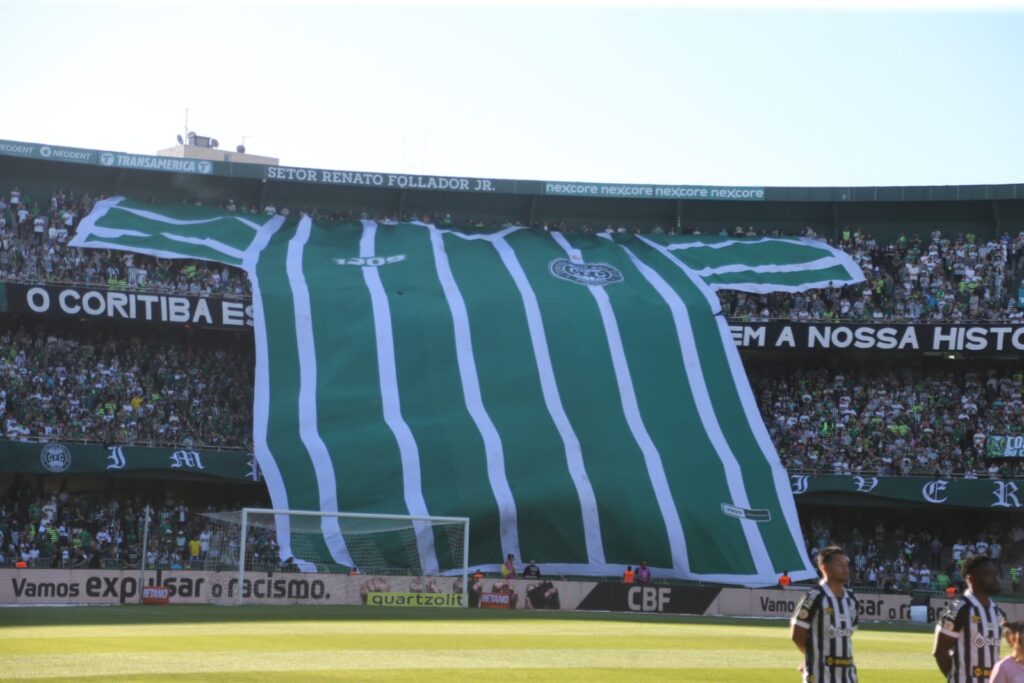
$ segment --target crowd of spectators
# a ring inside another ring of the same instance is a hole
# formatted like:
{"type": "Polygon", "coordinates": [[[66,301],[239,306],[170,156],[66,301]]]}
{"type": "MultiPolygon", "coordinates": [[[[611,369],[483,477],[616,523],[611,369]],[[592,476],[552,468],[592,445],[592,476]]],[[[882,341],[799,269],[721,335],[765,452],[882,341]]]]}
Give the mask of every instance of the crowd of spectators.
{"type": "Polygon", "coordinates": [[[824,367],[787,367],[756,365],[749,369],[752,386],[766,424],[784,465],[791,470],[844,474],[967,476],[1003,476],[1024,474],[1022,463],[986,460],[984,456],[987,436],[1019,434],[1024,416],[1024,375],[1019,367],[1008,370],[933,363],[922,365],[891,362],[862,367],[842,366],[841,370],[824,367]]]}
{"type": "Polygon", "coordinates": [[[54,191],[48,202],[39,203],[16,187],[7,199],[0,197],[0,281],[39,283],[66,283],[170,294],[187,294],[197,296],[220,296],[238,298],[252,296],[249,282],[242,272],[229,266],[194,260],[162,259],[146,255],[99,249],[80,249],[67,246],[80,218],[89,213],[98,197],[66,191],[54,191]]]}
{"type": "MultiPolygon", "coordinates": [[[[0,330],[0,430],[5,439],[87,441],[107,444],[200,447],[220,449],[251,449],[251,414],[254,360],[251,339],[237,334],[156,330],[126,325],[119,328],[57,326],[50,330],[39,327],[0,330]]],[[[986,477],[1024,475],[1024,463],[985,459],[986,439],[991,435],[1018,435],[1024,420],[1024,372],[1017,366],[997,370],[963,362],[910,363],[891,361],[869,365],[793,366],[749,361],[748,375],[766,424],[784,465],[790,470],[820,473],[986,477]]]]}
{"type": "MultiPolygon", "coordinates": [[[[804,293],[759,295],[721,290],[725,315],[742,320],[780,319],[826,321],[931,321],[1024,320],[1024,307],[1019,305],[1018,294],[1024,263],[1024,231],[985,241],[972,234],[948,235],[937,229],[928,237],[899,233],[893,240],[879,240],[867,232],[847,227],[834,239],[823,238],[807,227],[798,235],[825,239],[847,252],[864,271],[868,281],[860,285],[804,293]]],[[[239,269],[203,261],[158,259],[150,256],[98,249],[82,250],[66,246],[81,217],[89,212],[98,197],[71,191],[56,191],[41,201],[14,187],[6,197],[0,197],[0,280],[27,282],[60,282],[193,295],[251,297],[250,283],[239,269]]],[[[370,217],[385,223],[423,218],[444,226],[461,225],[482,230],[501,228],[502,222],[452,218],[451,214],[428,215],[309,209],[326,220],[347,221],[370,217]]],[[[532,227],[540,230],[590,233],[607,232],[651,232],[655,234],[702,234],[699,229],[583,224],[541,221],[532,227]]],[[[220,205],[225,211],[256,215],[291,215],[292,209],[270,203],[263,207],[228,200],[220,205]]],[[[739,227],[714,233],[739,237],[782,236],[782,231],[739,227]]]]}
{"type": "MultiPolygon", "coordinates": [[[[232,569],[238,554],[238,531],[217,509],[237,510],[243,503],[235,500],[218,506],[197,504],[166,494],[153,501],[141,495],[55,492],[44,493],[24,479],[0,497],[0,565],[45,568],[138,568],[143,563],[153,569],[232,569]],[[147,506],[149,526],[146,532],[147,506]]],[[[939,519],[932,524],[888,524],[880,519],[864,521],[863,527],[824,515],[807,514],[804,540],[809,559],[830,544],[842,545],[851,559],[851,584],[862,589],[899,593],[917,590],[943,591],[948,585],[963,587],[962,564],[975,554],[987,554],[996,561],[1005,583],[1005,592],[1021,596],[1021,562],[1024,551],[1024,525],[1002,530],[996,523],[968,534],[951,533],[939,519]]],[[[288,561],[281,561],[273,535],[267,529],[253,529],[247,548],[248,568],[268,571],[293,569],[288,561]]]]}
{"type": "Polygon", "coordinates": [[[856,526],[837,524],[827,516],[804,515],[808,522],[803,541],[813,565],[818,551],[832,544],[843,547],[851,562],[851,585],[864,589],[892,593],[908,593],[916,590],[944,592],[951,585],[963,591],[965,584],[962,569],[967,560],[978,554],[988,555],[995,561],[1004,581],[1004,592],[1020,597],[1022,593],[1021,576],[1024,547],[1024,526],[1019,524],[1007,532],[996,528],[987,528],[968,535],[949,534],[938,525],[908,527],[901,523],[894,528],[880,519],[874,526],[863,531],[856,526]]]}
{"type": "Polygon", "coordinates": [[[0,330],[0,429],[4,438],[20,440],[84,440],[109,444],[225,448],[250,448],[254,357],[250,338],[243,344],[232,344],[233,334],[206,334],[197,340],[194,335],[133,327],[128,335],[123,328],[90,327],[82,329],[62,327],[52,331],[36,327],[0,330]]]}
{"type": "MultiPolygon", "coordinates": [[[[238,556],[237,530],[219,518],[214,506],[190,506],[185,500],[169,497],[159,501],[146,500],[142,496],[128,497],[66,492],[42,494],[26,484],[8,491],[0,500],[0,566],[16,566],[19,562],[28,567],[49,568],[139,568],[144,560],[146,567],[157,569],[228,569],[238,556]],[[147,505],[149,528],[146,533],[147,505]]],[[[275,570],[280,565],[275,539],[263,529],[254,529],[249,538],[247,554],[253,568],[275,570]]],[[[234,503],[226,508],[238,510],[242,503],[234,503]]]]}
{"type": "Polygon", "coordinates": [[[1024,308],[1017,299],[1024,254],[1024,231],[984,242],[972,234],[949,236],[936,229],[926,241],[916,234],[910,237],[902,233],[892,242],[882,243],[863,231],[843,229],[836,245],[848,253],[863,270],[867,281],[860,285],[793,294],[785,293],[762,295],[721,291],[724,313],[733,319],[755,320],[782,319],[804,321],[825,321],[842,320],[871,322],[941,321],[946,322],[1024,320],[1024,308]]]}

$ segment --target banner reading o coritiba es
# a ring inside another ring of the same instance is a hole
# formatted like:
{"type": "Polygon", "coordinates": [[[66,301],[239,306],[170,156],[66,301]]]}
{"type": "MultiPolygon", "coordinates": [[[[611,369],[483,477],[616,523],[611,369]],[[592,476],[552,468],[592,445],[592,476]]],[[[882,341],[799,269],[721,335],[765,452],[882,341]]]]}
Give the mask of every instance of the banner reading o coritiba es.
{"type": "MultiPolygon", "coordinates": [[[[424,224],[331,224],[303,217],[242,216],[194,206],[148,206],[119,197],[103,201],[83,220],[71,245],[211,260],[243,267],[251,277],[257,362],[254,411],[255,450],[276,508],[471,517],[470,564],[493,570],[507,553],[538,562],[545,574],[613,574],[644,559],[657,575],[751,584],[772,583],[784,569],[797,578],[810,578],[789,481],[763,425],[715,291],[737,289],[752,292],[799,291],[863,281],[863,274],[847,255],[820,242],[802,239],[748,239],[560,234],[510,227],[493,233],[444,229],[424,224]]],[[[354,559],[340,526],[327,522],[318,548],[294,545],[287,525],[277,526],[282,553],[313,561],[323,556],[348,566],[354,559]]],[[[455,568],[428,528],[417,532],[414,555],[423,574],[455,568]]]]}

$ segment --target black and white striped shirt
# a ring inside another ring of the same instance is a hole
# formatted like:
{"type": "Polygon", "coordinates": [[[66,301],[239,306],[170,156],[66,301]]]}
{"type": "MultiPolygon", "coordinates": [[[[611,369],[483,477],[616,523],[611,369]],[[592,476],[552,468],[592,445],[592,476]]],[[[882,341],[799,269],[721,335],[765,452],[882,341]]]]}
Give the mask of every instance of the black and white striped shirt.
{"type": "Polygon", "coordinates": [[[809,630],[805,659],[803,679],[804,683],[857,683],[858,679],[853,655],[852,636],[859,622],[857,600],[850,590],[845,590],[842,597],[837,597],[823,580],[808,592],[797,608],[790,623],[809,630]]]}
{"type": "Polygon", "coordinates": [[[945,610],[936,628],[939,632],[956,639],[953,655],[953,665],[948,681],[952,683],[987,683],[992,668],[999,659],[1002,627],[1006,620],[1004,611],[990,600],[988,606],[983,606],[971,591],[967,589],[962,599],[955,602],[945,610]]]}

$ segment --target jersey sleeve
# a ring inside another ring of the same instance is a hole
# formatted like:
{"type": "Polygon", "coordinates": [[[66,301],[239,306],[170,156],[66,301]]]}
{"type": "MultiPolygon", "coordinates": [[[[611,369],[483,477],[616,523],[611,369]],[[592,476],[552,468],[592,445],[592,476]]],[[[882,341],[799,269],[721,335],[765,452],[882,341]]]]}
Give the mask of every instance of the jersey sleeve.
{"type": "Polygon", "coordinates": [[[936,628],[940,632],[952,638],[959,639],[963,631],[967,624],[969,616],[969,605],[964,601],[957,601],[948,607],[944,612],[940,618],[936,628]]]}
{"type": "Polygon", "coordinates": [[[665,247],[680,261],[714,290],[729,289],[762,294],[776,292],[799,292],[817,288],[836,287],[864,282],[865,278],[863,272],[850,255],[823,242],[804,238],[755,238],[693,237],[669,239],[665,247]]]}
{"type": "MultiPolygon", "coordinates": [[[[249,248],[254,243],[261,228],[268,222],[266,216],[241,216],[218,209],[183,204],[163,205],[142,204],[120,196],[98,201],[90,213],[82,219],[69,245],[74,247],[110,249],[142,253],[164,258],[184,258],[205,260],[241,266],[249,248]]],[[[279,216],[269,220],[284,221],[279,216]]]]}
{"type": "Polygon", "coordinates": [[[805,596],[797,606],[791,618],[791,624],[806,629],[810,629],[811,620],[815,617],[820,607],[822,596],[821,591],[811,590],[805,596]]]}
{"type": "Polygon", "coordinates": [[[848,589],[853,605],[852,625],[855,630],[859,625],[860,602],[859,601],[854,593],[848,589]]]}

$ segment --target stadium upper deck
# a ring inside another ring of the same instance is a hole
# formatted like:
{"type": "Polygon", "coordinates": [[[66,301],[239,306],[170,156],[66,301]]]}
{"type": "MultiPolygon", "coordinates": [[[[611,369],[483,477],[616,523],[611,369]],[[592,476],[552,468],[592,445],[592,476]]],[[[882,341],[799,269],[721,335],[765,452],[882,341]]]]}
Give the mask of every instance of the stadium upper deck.
{"type": "Polygon", "coordinates": [[[837,238],[844,226],[853,225],[881,237],[888,233],[926,234],[939,226],[943,231],[972,233],[985,238],[1024,227],[1024,184],[1000,185],[895,187],[740,187],[598,183],[435,176],[300,168],[173,158],[0,140],[0,183],[32,183],[45,189],[57,189],[71,185],[89,192],[113,191],[127,195],[179,200],[183,195],[213,201],[233,200],[262,206],[276,202],[299,208],[306,206],[389,212],[454,212],[459,219],[471,217],[487,221],[511,221],[533,225],[547,222],[626,225],[631,227],[713,231],[745,226],[759,231],[777,229],[787,233],[809,227],[821,235],[837,238]]]}

